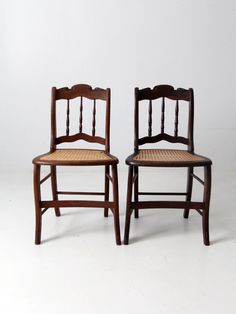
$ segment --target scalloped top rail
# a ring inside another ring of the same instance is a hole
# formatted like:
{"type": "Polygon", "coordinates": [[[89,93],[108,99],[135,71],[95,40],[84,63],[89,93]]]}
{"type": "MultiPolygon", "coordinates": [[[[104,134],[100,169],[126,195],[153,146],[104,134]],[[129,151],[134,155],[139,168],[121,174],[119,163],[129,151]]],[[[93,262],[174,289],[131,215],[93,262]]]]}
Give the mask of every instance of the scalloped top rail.
{"type": "Polygon", "coordinates": [[[97,143],[102,144],[100,145],[105,145],[105,138],[98,136],[92,136],[86,133],[75,133],[77,134],[66,136],[61,136],[56,138],[55,141],[56,144],[60,144],[66,142],[74,142],[78,140],[83,140],[88,142],[97,143]]]}
{"type": "Polygon", "coordinates": [[[182,89],[183,88],[174,89],[174,87],[169,85],[159,85],[152,88],[154,89],[149,88],[139,89],[137,95],[137,99],[138,101],[145,100],[153,100],[158,98],[165,97],[174,100],[181,100],[190,101],[190,90],[182,89]]]}
{"type": "Polygon", "coordinates": [[[75,85],[70,88],[66,87],[61,88],[56,90],[56,100],[63,99],[73,99],[80,96],[85,97],[89,99],[93,99],[107,100],[108,94],[108,90],[99,88],[95,88],[93,89],[90,85],[84,84],[77,84],[79,85],[75,85]]]}

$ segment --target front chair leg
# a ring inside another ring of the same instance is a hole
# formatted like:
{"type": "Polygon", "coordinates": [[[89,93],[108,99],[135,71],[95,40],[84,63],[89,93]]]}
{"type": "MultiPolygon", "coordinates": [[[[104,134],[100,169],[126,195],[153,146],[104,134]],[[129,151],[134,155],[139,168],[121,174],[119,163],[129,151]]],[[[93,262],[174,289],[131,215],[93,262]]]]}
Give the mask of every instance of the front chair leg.
{"type": "Polygon", "coordinates": [[[119,200],[118,185],[117,166],[118,165],[113,165],[112,168],[112,173],[113,191],[113,200],[114,204],[115,204],[113,209],[114,221],[115,232],[116,242],[117,245],[121,245],[120,229],[119,214],[119,200]]]}
{"type": "MultiPolygon", "coordinates": [[[[109,175],[109,166],[105,166],[105,194],[104,199],[105,201],[109,201],[109,179],[107,175],[109,175]]],[[[109,208],[104,208],[104,217],[108,217],[109,208]]]]}
{"type": "Polygon", "coordinates": [[[34,165],[34,191],[35,209],[35,244],[40,244],[41,242],[41,238],[42,220],[41,208],[40,205],[41,199],[40,180],[40,165],[34,165]]]}
{"type": "Polygon", "coordinates": [[[202,221],[203,232],[203,236],[204,244],[208,246],[209,244],[210,246],[209,233],[209,207],[210,203],[211,187],[211,166],[205,166],[204,169],[204,199],[203,199],[205,206],[203,210],[202,221]]]}
{"type": "Polygon", "coordinates": [[[129,241],[130,221],[130,217],[131,218],[132,211],[130,207],[131,207],[132,194],[133,174],[133,167],[131,166],[129,166],[128,182],[127,189],[127,197],[126,214],[125,227],[124,240],[124,244],[127,245],[128,245],[129,241]]]}
{"type": "MultiPolygon", "coordinates": [[[[56,166],[50,166],[51,170],[51,180],[52,194],[53,200],[58,200],[57,189],[57,177],[56,166]]],[[[60,215],[60,210],[57,206],[55,209],[55,214],[56,216],[60,216],[61,214],[60,215]]]]}
{"type": "MultiPolygon", "coordinates": [[[[187,180],[187,186],[186,193],[187,193],[186,197],[186,201],[191,201],[192,194],[193,178],[192,176],[193,172],[193,167],[188,167],[187,180]]],[[[189,209],[184,209],[184,213],[183,217],[187,219],[189,216],[189,209]]]]}
{"type": "MultiPolygon", "coordinates": [[[[139,171],[138,167],[134,167],[135,182],[134,183],[134,201],[137,202],[138,202],[138,197],[139,181],[139,171]]],[[[134,216],[135,218],[139,218],[139,209],[135,209],[134,212],[134,216]]]]}

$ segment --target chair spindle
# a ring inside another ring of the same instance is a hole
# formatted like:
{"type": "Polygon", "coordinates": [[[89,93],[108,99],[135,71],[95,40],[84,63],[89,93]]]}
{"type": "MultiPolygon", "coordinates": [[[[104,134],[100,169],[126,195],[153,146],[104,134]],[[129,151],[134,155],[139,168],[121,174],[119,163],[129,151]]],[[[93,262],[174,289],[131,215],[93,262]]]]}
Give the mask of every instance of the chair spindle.
{"type": "Polygon", "coordinates": [[[96,122],[96,99],[94,99],[93,109],[93,113],[92,128],[92,136],[96,136],[95,135],[96,128],[95,130],[96,122]]]}
{"type": "Polygon", "coordinates": [[[149,113],[148,128],[148,136],[152,136],[152,100],[149,100],[149,113]]]}
{"type": "Polygon", "coordinates": [[[165,115],[165,99],[163,96],[162,101],[162,107],[161,122],[161,133],[164,133],[164,129],[165,115]]]}
{"type": "Polygon", "coordinates": [[[178,123],[179,117],[178,119],[179,111],[179,102],[177,99],[176,103],[175,112],[175,125],[174,136],[177,137],[178,135],[178,123]]]}
{"type": "Polygon", "coordinates": [[[69,128],[70,122],[70,106],[69,99],[67,99],[67,108],[66,112],[67,116],[66,121],[66,136],[69,136],[69,132],[70,132],[69,128]]]}
{"type": "Polygon", "coordinates": [[[81,95],[80,102],[80,112],[79,127],[79,132],[82,133],[82,129],[83,125],[82,127],[83,119],[83,98],[81,95]]]}

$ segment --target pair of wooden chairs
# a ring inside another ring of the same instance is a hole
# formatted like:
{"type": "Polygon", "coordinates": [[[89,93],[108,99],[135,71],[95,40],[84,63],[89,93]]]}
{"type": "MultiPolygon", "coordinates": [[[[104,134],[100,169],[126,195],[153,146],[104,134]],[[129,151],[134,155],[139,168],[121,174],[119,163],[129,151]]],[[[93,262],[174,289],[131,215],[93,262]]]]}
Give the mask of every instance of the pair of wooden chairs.
{"type": "MultiPolygon", "coordinates": [[[[119,202],[117,169],[118,159],[110,154],[110,89],[102,89],[98,88],[92,89],[90,85],[79,84],[69,88],[52,89],[51,112],[51,146],[49,152],[34,158],[34,187],[36,223],[35,234],[35,244],[41,244],[42,215],[50,208],[54,208],[56,216],[60,216],[60,207],[87,207],[104,208],[104,216],[108,217],[109,208],[113,214],[115,231],[116,244],[121,245],[119,214],[119,202]],[[105,172],[104,192],[83,192],[59,191],[57,185],[57,166],[104,166],[105,172]],[[96,136],[96,116],[98,100],[106,103],[105,117],[105,137],[96,136]],[[105,146],[105,150],[85,149],[59,149],[58,144],[75,142],[82,139],[87,142],[100,144],[105,146]],[[92,119],[92,135],[83,132],[83,117],[84,99],[89,99],[93,102],[92,119]],[[70,101],[78,98],[80,104],[78,130],[76,134],[70,134],[70,116],[71,106],[70,101]],[[61,100],[66,101],[66,128],[65,135],[57,136],[57,109],[61,100]],[[86,200],[59,200],[58,196],[63,194],[68,195],[103,195],[104,201],[86,200]],[[51,177],[52,200],[41,200],[41,184],[51,177]],[[41,179],[41,168],[45,165],[50,167],[50,173],[41,179]],[[113,188],[113,199],[109,201],[109,185],[111,181],[113,188]]],[[[134,128],[135,134],[134,153],[125,160],[129,167],[124,244],[128,244],[129,240],[130,221],[133,211],[135,218],[139,218],[139,209],[154,208],[184,208],[184,218],[188,218],[190,209],[195,209],[202,217],[203,234],[204,244],[209,246],[209,209],[211,186],[211,160],[205,157],[194,154],[193,134],[194,106],[193,89],[176,89],[168,85],[160,85],[153,88],[135,89],[135,99],[134,128]],[[154,192],[140,192],[139,187],[139,167],[184,167],[188,169],[186,192],[166,192],[162,193],[154,192]],[[174,135],[170,135],[165,132],[165,115],[166,99],[175,102],[174,135]],[[188,103],[188,132],[186,137],[179,136],[178,131],[180,102],[188,103]],[[148,135],[144,137],[139,137],[139,108],[141,103],[148,102],[148,135]],[[141,145],[160,142],[161,141],[183,144],[187,146],[188,150],[166,149],[139,149],[141,145]],[[152,136],[153,102],[161,99],[161,132],[152,136]],[[141,195],[179,195],[185,196],[185,201],[139,201],[141,195]],[[203,202],[191,202],[193,179],[194,178],[204,185],[203,202]],[[204,167],[204,181],[199,178],[193,171],[194,167],[204,167]]]]}

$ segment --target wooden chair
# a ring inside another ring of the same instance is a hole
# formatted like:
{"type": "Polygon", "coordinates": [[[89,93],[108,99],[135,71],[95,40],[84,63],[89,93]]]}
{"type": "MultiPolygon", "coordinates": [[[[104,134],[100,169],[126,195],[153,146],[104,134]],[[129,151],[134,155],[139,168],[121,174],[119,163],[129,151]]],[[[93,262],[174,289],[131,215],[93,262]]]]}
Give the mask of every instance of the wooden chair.
{"type": "Polygon", "coordinates": [[[135,88],[134,138],[134,153],[126,159],[126,163],[129,167],[127,194],[126,221],[125,225],[124,244],[128,244],[129,240],[130,220],[133,210],[137,219],[139,215],[139,209],[154,208],[184,208],[184,218],[188,218],[190,209],[195,209],[202,217],[203,234],[204,244],[209,246],[209,209],[211,186],[211,160],[205,157],[194,154],[193,130],[194,116],[194,102],[193,89],[188,90],[179,88],[175,90],[172,86],[166,85],[159,85],[152,89],[148,88],[142,89],[135,88]],[[181,193],[173,192],[153,193],[155,192],[139,192],[139,167],[184,167],[188,169],[186,192],[181,193]],[[149,104],[148,117],[148,136],[139,138],[139,103],[147,99],[149,104]],[[165,116],[166,98],[175,102],[174,135],[165,134],[165,116]],[[187,137],[183,137],[178,135],[179,115],[179,106],[182,101],[188,104],[188,130],[187,137]],[[152,134],[152,111],[153,101],[157,99],[161,102],[161,130],[159,134],[155,135],[152,134]],[[156,143],[162,141],[166,141],[170,143],[179,143],[187,146],[187,150],[165,149],[140,149],[139,146],[149,143],[156,143]],[[182,195],[186,197],[185,201],[140,201],[138,197],[142,195],[182,195]],[[204,193],[202,202],[191,202],[193,179],[194,178],[204,185],[204,193]],[[204,167],[204,181],[194,174],[194,167],[204,167]],[[134,200],[132,203],[132,194],[134,184],[134,200]]]}
{"type": "Polygon", "coordinates": [[[56,89],[55,87],[52,88],[51,109],[51,145],[50,152],[39,156],[33,159],[34,169],[34,186],[35,208],[36,219],[35,240],[35,244],[41,244],[41,235],[42,215],[46,212],[48,208],[54,208],[56,216],[60,216],[60,207],[89,207],[104,208],[104,216],[108,217],[108,209],[110,208],[114,216],[115,233],[117,246],[121,244],[120,235],[119,212],[118,187],[117,167],[118,159],[110,154],[110,89],[103,89],[97,88],[93,89],[88,85],[80,84],[72,87],[71,89],[65,88],[56,89]],[[78,192],[58,191],[57,186],[57,166],[105,166],[105,187],[104,192],[78,192]],[[59,137],[57,135],[56,113],[58,106],[58,100],[64,100],[67,102],[66,107],[66,134],[59,137]],[[105,102],[106,106],[105,125],[105,138],[96,135],[96,109],[98,100],[105,102]],[[80,115],[78,123],[78,133],[74,134],[70,134],[70,101],[75,98],[79,98],[80,108],[80,115]],[[57,146],[62,143],[68,143],[73,142],[83,140],[87,142],[98,143],[105,146],[105,150],[85,149],[58,149],[57,146]],[[93,104],[92,123],[92,136],[83,132],[83,116],[84,98],[88,101],[92,100],[93,104]],[[86,200],[59,200],[58,196],[62,194],[75,195],[100,195],[104,197],[104,201],[86,200]],[[52,200],[41,200],[41,184],[51,177],[52,196],[52,200]],[[40,179],[40,171],[42,165],[50,166],[50,173],[42,179],[40,179]],[[113,185],[113,201],[109,201],[109,180],[113,185]],[[112,176],[110,176],[110,166],[112,170],[112,176]]]}

